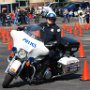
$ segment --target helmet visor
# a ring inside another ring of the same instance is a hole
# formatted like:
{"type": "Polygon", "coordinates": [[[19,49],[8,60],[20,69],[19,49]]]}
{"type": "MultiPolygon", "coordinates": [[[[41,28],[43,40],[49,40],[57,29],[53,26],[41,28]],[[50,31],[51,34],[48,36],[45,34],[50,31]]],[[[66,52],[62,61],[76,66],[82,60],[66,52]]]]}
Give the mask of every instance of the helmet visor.
{"type": "Polygon", "coordinates": [[[56,18],[54,17],[48,17],[45,19],[48,19],[53,22],[57,21],[56,20],[56,18]]]}

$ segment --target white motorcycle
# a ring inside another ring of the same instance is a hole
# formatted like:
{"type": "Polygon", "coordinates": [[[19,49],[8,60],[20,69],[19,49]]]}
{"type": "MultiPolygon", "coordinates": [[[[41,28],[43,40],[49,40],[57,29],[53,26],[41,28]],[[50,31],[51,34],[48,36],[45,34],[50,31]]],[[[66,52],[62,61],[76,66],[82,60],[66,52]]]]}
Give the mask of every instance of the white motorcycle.
{"type": "Polygon", "coordinates": [[[48,60],[48,55],[50,50],[55,50],[55,54],[53,58],[52,56],[52,60],[48,61],[50,62],[44,69],[42,76],[42,80],[49,80],[55,76],[61,76],[76,73],[79,69],[79,60],[75,57],[74,53],[78,51],[79,45],[79,44],[76,40],[65,37],[61,38],[61,42],[58,46],[56,42],[50,43],[46,45],[43,43],[41,38],[36,36],[40,36],[40,33],[41,27],[37,25],[30,25],[32,26],[28,26],[25,30],[21,31],[13,30],[11,32],[11,36],[13,39],[13,47],[11,52],[7,59],[8,59],[9,63],[9,64],[5,72],[6,74],[5,78],[2,85],[4,87],[2,88],[7,88],[14,78],[17,78],[19,75],[21,79],[25,81],[29,81],[29,83],[32,83],[34,79],[43,68],[41,67],[45,66],[46,57],[48,60]]]}

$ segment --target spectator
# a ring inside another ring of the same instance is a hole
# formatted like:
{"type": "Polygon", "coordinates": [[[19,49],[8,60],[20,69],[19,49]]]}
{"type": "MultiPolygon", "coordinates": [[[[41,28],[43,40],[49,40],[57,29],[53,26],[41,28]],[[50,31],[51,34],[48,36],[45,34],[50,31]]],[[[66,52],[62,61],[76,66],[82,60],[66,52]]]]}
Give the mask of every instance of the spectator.
{"type": "Polygon", "coordinates": [[[79,7],[78,14],[79,15],[84,12],[83,11],[81,8],[82,7],[79,7]]]}
{"type": "Polygon", "coordinates": [[[11,24],[11,16],[9,12],[6,13],[5,25],[6,25],[10,26],[11,24]]]}
{"type": "Polygon", "coordinates": [[[88,11],[86,11],[85,18],[86,19],[86,23],[89,23],[90,12],[88,11]]]}
{"type": "Polygon", "coordinates": [[[30,24],[30,17],[29,19],[28,14],[30,13],[26,8],[25,13],[25,22],[28,24],[30,24]]]}
{"type": "Polygon", "coordinates": [[[69,13],[69,17],[73,17],[73,10],[70,10],[69,13]]]}
{"type": "Polygon", "coordinates": [[[70,10],[69,13],[69,18],[72,19],[74,15],[73,10],[70,10]]]}
{"type": "Polygon", "coordinates": [[[79,19],[79,23],[82,24],[84,23],[84,12],[83,14],[84,11],[80,8],[82,7],[79,7],[78,14],[79,19]]]}
{"type": "Polygon", "coordinates": [[[84,8],[83,13],[83,23],[85,23],[86,22],[85,17],[86,13],[85,15],[86,11],[84,8]]]}
{"type": "Polygon", "coordinates": [[[3,11],[2,14],[2,25],[5,25],[6,15],[3,11]]]}
{"type": "Polygon", "coordinates": [[[14,11],[12,11],[11,16],[12,23],[14,23],[15,15],[14,11]]]}
{"type": "Polygon", "coordinates": [[[86,9],[90,14],[90,8],[88,7],[86,9]]]}
{"type": "Polygon", "coordinates": [[[35,17],[34,15],[35,21],[35,23],[39,23],[40,16],[40,12],[38,8],[37,9],[35,12],[35,17]]]}
{"type": "Polygon", "coordinates": [[[63,13],[64,17],[63,23],[64,21],[65,23],[67,19],[68,23],[70,21],[69,18],[69,12],[66,8],[63,13]]]}
{"type": "Polygon", "coordinates": [[[2,26],[2,14],[0,12],[0,26],[2,26]]]}
{"type": "Polygon", "coordinates": [[[30,8],[28,6],[26,9],[27,13],[30,13],[30,8]]]}
{"type": "Polygon", "coordinates": [[[29,22],[28,24],[31,24],[33,21],[33,17],[31,13],[28,13],[27,15],[29,22]]]}
{"type": "Polygon", "coordinates": [[[15,12],[15,15],[14,24],[18,24],[19,20],[19,14],[20,8],[17,8],[15,12]]]}
{"type": "Polygon", "coordinates": [[[79,23],[82,24],[84,23],[84,15],[85,14],[81,13],[79,15],[79,23]]]}
{"type": "Polygon", "coordinates": [[[35,11],[34,7],[32,5],[30,13],[33,15],[34,15],[35,11]]]}
{"type": "Polygon", "coordinates": [[[78,17],[78,12],[76,11],[74,11],[74,16],[77,17],[78,17]]]}

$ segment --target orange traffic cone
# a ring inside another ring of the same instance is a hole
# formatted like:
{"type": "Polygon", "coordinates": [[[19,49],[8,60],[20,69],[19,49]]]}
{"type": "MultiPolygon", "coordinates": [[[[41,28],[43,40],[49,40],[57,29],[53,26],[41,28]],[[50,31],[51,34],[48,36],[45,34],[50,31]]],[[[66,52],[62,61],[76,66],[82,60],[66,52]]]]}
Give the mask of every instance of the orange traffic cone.
{"type": "Polygon", "coordinates": [[[72,26],[69,26],[69,33],[72,34],[72,26]]]}
{"type": "Polygon", "coordinates": [[[77,34],[77,29],[78,28],[74,27],[74,36],[77,36],[78,32],[77,34]]]}
{"type": "Polygon", "coordinates": [[[84,30],[88,30],[89,28],[89,24],[87,22],[84,26],[84,30]]]}
{"type": "Polygon", "coordinates": [[[2,35],[2,27],[0,27],[0,39],[2,35]]]}
{"type": "Polygon", "coordinates": [[[62,29],[65,30],[67,30],[67,26],[64,22],[62,25],[62,29]]]}
{"type": "Polygon", "coordinates": [[[1,35],[0,37],[2,38],[3,33],[3,29],[2,27],[0,31],[1,35]]]}
{"type": "Polygon", "coordinates": [[[79,36],[83,36],[83,33],[81,28],[79,28],[79,36]]]}
{"type": "Polygon", "coordinates": [[[86,59],[84,62],[83,70],[82,73],[81,80],[90,80],[89,72],[88,63],[86,59]]]}
{"type": "Polygon", "coordinates": [[[2,35],[1,30],[0,29],[0,39],[2,35]]]}
{"type": "Polygon", "coordinates": [[[6,43],[6,38],[3,34],[2,39],[2,43],[6,43]]]}
{"type": "Polygon", "coordinates": [[[83,36],[82,28],[80,24],[78,23],[79,35],[79,36],[83,36]]]}
{"type": "Polygon", "coordinates": [[[84,58],[85,57],[83,45],[80,40],[79,38],[78,41],[80,43],[79,52],[79,56],[80,58],[84,58]]]}
{"type": "Polygon", "coordinates": [[[61,32],[61,37],[64,37],[65,36],[63,28],[61,32]]]}
{"type": "Polygon", "coordinates": [[[10,41],[11,39],[9,32],[7,31],[6,33],[7,41],[10,41]]]}
{"type": "Polygon", "coordinates": [[[9,50],[13,50],[12,49],[13,44],[12,41],[8,41],[8,45],[7,49],[9,50]]]}
{"type": "Polygon", "coordinates": [[[6,43],[6,41],[5,30],[3,30],[2,33],[2,43],[6,43]]]}
{"type": "Polygon", "coordinates": [[[78,28],[76,22],[74,24],[74,36],[77,36],[78,34],[78,29],[77,31],[78,28]]]}

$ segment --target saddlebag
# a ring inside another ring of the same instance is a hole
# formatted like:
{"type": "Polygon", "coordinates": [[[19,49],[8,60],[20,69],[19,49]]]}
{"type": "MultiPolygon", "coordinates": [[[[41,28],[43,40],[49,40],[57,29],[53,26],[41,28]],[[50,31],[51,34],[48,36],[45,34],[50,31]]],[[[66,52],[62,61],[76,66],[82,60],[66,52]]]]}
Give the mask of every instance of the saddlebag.
{"type": "Polygon", "coordinates": [[[71,57],[63,57],[59,60],[58,61],[58,67],[62,66],[63,75],[64,74],[68,74],[77,72],[79,69],[79,60],[75,57],[69,56],[71,57]]]}

